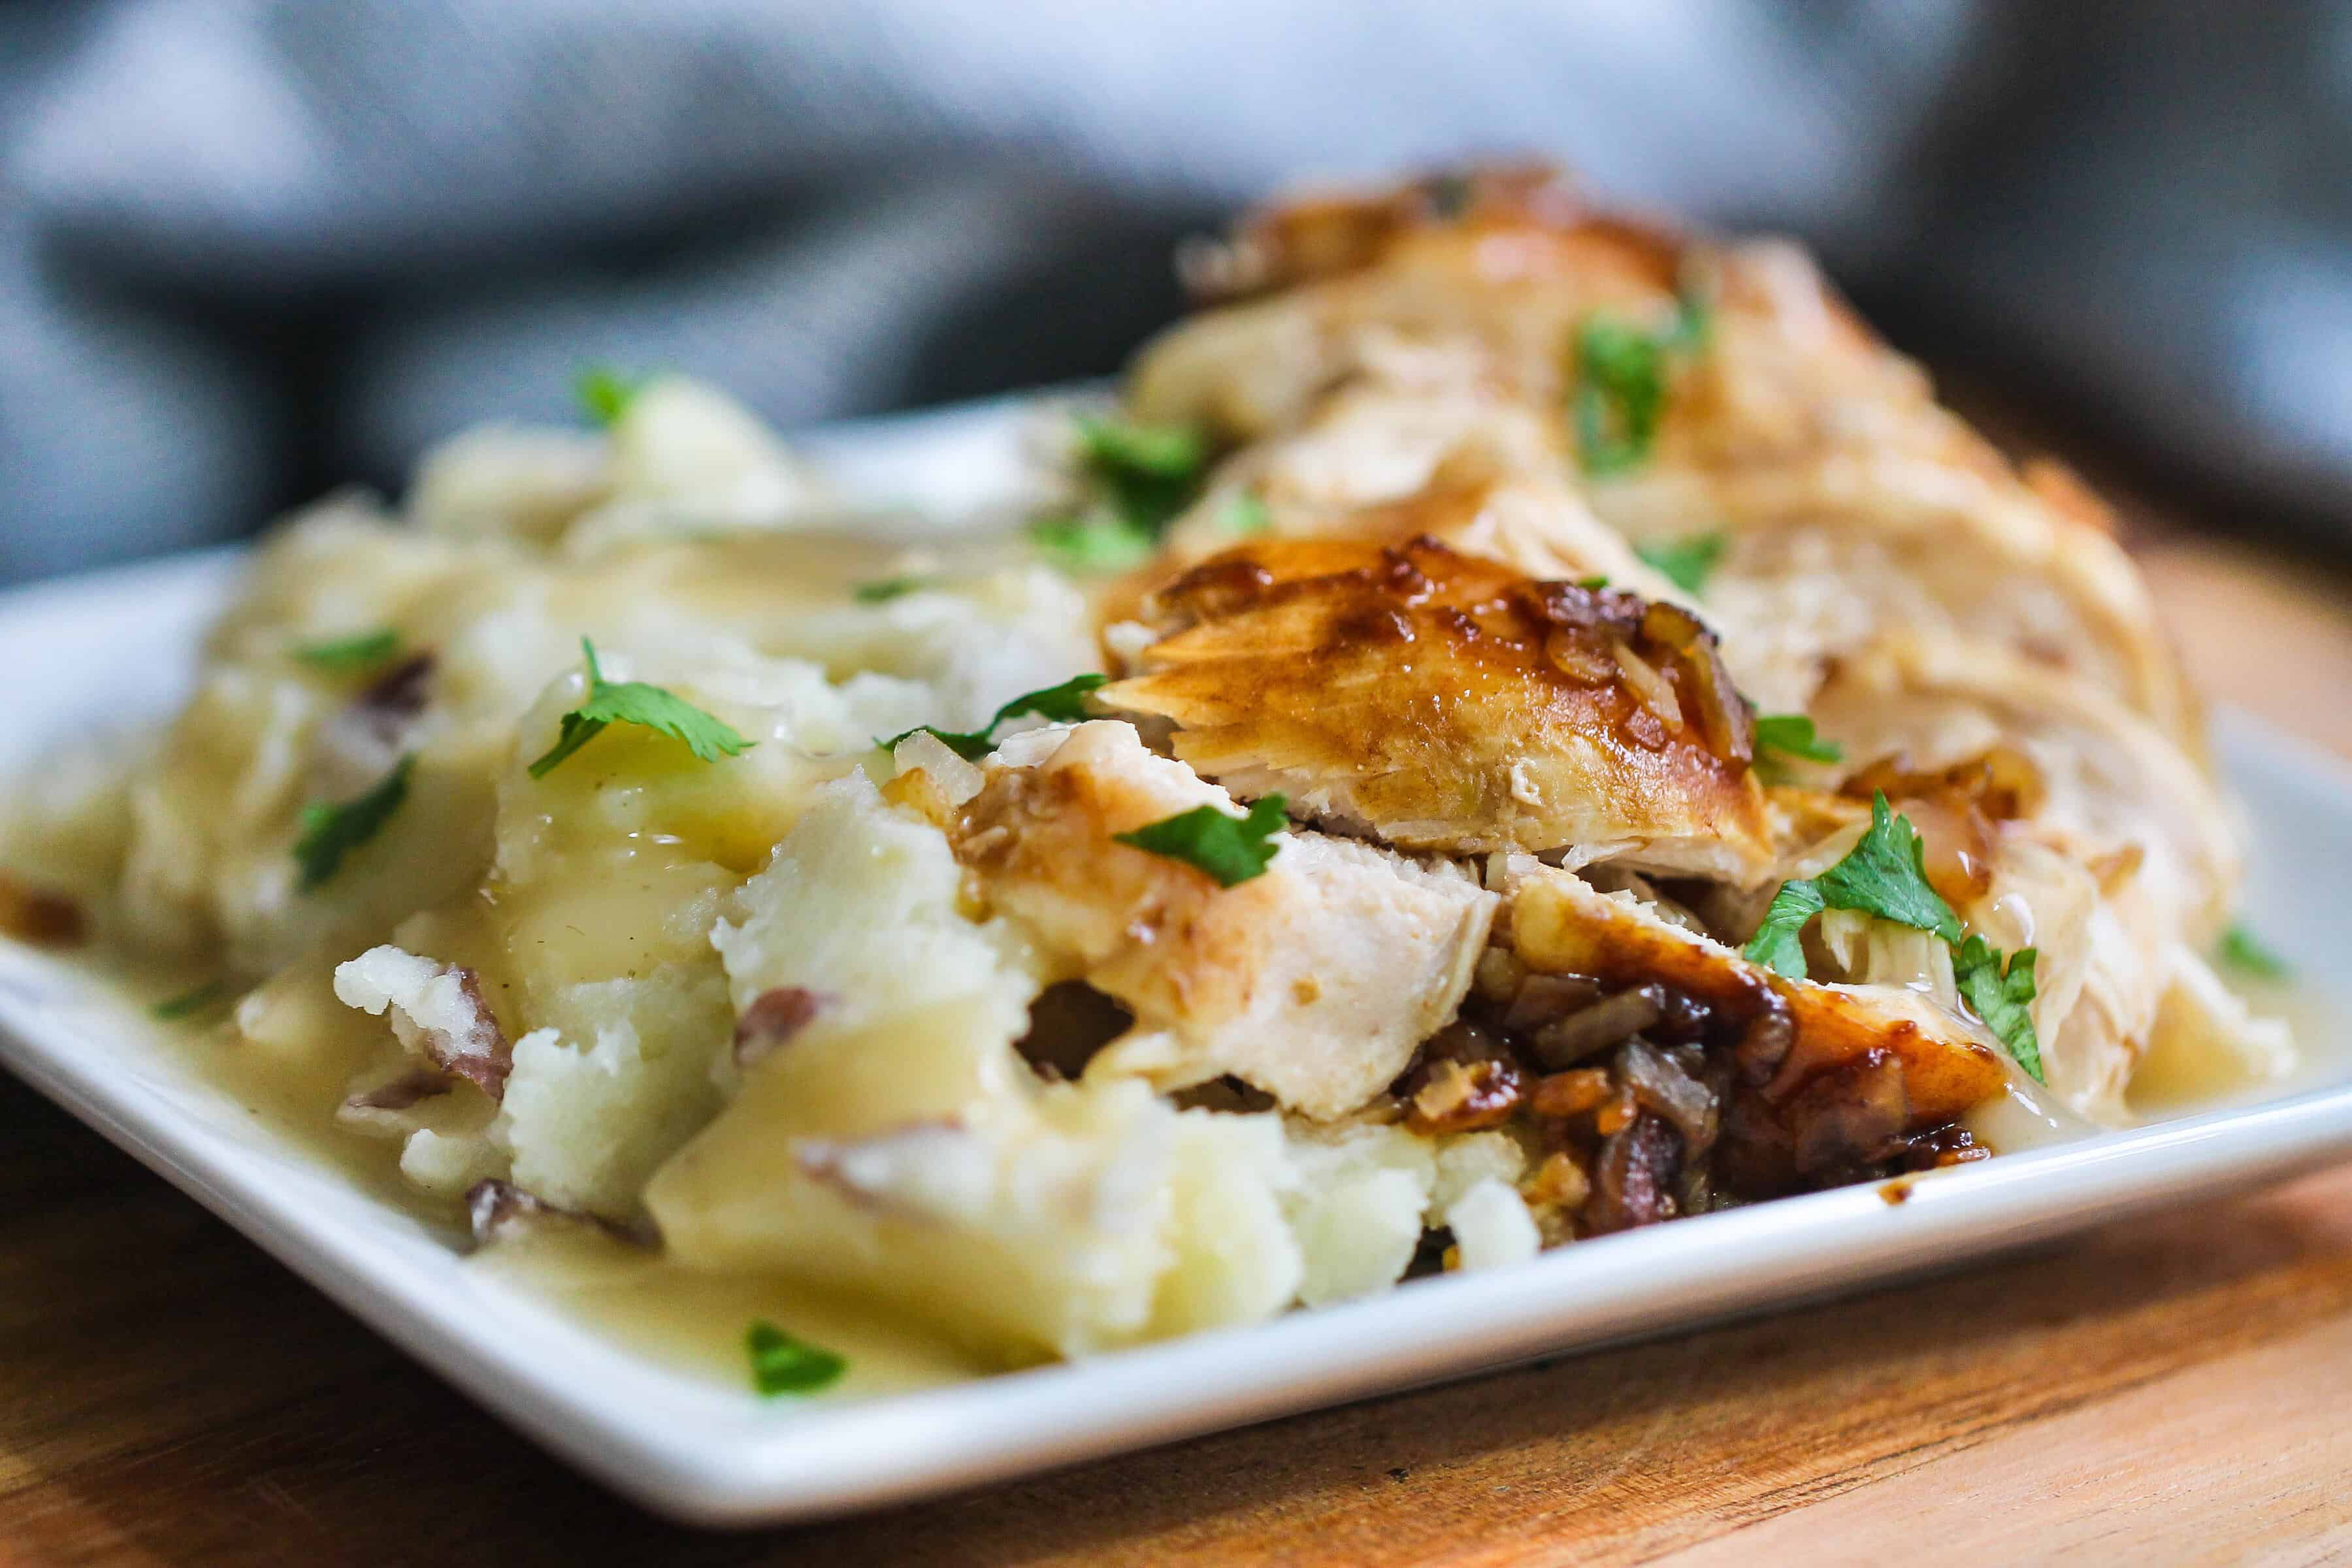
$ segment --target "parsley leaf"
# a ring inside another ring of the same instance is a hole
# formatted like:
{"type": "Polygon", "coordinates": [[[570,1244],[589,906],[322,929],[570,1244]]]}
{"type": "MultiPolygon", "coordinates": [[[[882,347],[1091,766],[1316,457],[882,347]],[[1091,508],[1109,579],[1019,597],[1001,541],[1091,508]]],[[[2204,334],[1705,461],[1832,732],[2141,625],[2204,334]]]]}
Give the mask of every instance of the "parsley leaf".
{"type": "Polygon", "coordinates": [[[1118,515],[1155,536],[1194,499],[1207,464],[1208,446],[1201,431],[1188,426],[1155,426],[1083,416],[1077,422],[1080,456],[1087,473],[1103,488],[1118,515]]]}
{"type": "Polygon", "coordinates": [[[342,637],[299,645],[289,649],[292,658],[319,668],[334,671],[355,671],[373,667],[393,657],[402,646],[399,633],[387,628],[342,637]]]}
{"type": "Polygon", "coordinates": [[[1114,837],[1118,842],[1191,865],[1213,877],[1222,887],[1230,888],[1261,876],[1277,851],[1271,837],[1286,824],[1286,798],[1278,793],[1266,795],[1251,806],[1245,817],[1236,819],[1213,805],[1203,805],[1114,837]]]}
{"type": "Polygon", "coordinates": [[[1087,717],[1084,697],[1107,683],[1108,677],[1098,672],[1078,675],[1056,686],[1024,694],[999,708],[990,728],[1010,718],[1033,715],[1054,722],[1077,722],[1087,717]]]}
{"type": "Polygon", "coordinates": [[[2024,1070],[2040,1082],[2047,1082],[2029,1005],[2036,996],[2037,950],[2027,947],[2008,961],[1979,934],[1963,936],[1958,918],[1926,881],[1923,842],[1906,818],[1893,814],[1882,791],[1874,797],[1872,826],[1852,852],[1816,879],[1787,881],[1777,890],[1760,926],[1742,950],[1743,957],[1791,979],[1803,980],[1809,974],[1801,935],[1809,921],[1826,908],[1858,910],[1938,935],[1951,945],[1958,992],[2024,1070]]]}
{"type": "Polygon", "coordinates": [[[696,757],[707,763],[738,754],[754,744],[724,721],[661,688],[642,682],[607,682],[602,676],[592,642],[583,637],[590,689],[582,705],[563,715],[556,745],[528,766],[530,778],[541,779],[614,721],[646,727],[686,742],[696,757]]]}
{"type": "Polygon", "coordinates": [[[1703,353],[1710,346],[1714,329],[1714,305],[1711,300],[1696,292],[1684,291],[1678,295],[1678,315],[1661,341],[1668,350],[1693,354],[1703,353]]]}
{"type": "Polygon", "coordinates": [[[753,1386],[763,1396],[812,1394],[828,1386],[843,1376],[848,1364],[842,1355],[803,1341],[763,1320],[756,1320],[748,1326],[745,1342],[753,1386]]]}
{"type": "Polygon", "coordinates": [[[236,988],[226,980],[215,979],[174,996],[152,1004],[149,1010],[152,1017],[166,1022],[185,1020],[212,1011],[235,994],[236,988]]]}
{"type": "Polygon", "coordinates": [[[1803,927],[1826,906],[1821,891],[1812,881],[1798,879],[1784,882],[1771,900],[1761,925],[1742,950],[1743,957],[1790,978],[1801,980],[1807,978],[1808,968],[1801,939],[1803,927]]]}
{"type": "Polygon", "coordinates": [[[413,753],[403,757],[381,781],[355,798],[338,804],[314,803],[305,807],[301,816],[302,831],[292,851],[300,867],[299,889],[310,892],[333,876],[348,853],[368,842],[378,834],[404,800],[415,759],[413,753]]]}
{"type": "Polygon", "coordinates": [[[1187,425],[1154,426],[1082,415],[1076,422],[1078,463],[1094,500],[1076,514],[1043,519],[1032,525],[1031,538],[1057,567],[1074,574],[1106,574],[1129,569],[1150,558],[1167,524],[1197,499],[1210,452],[1202,432],[1187,425]]]}
{"type": "Polygon", "coordinates": [[[2219,954],[2226,963],[2247,973],[2263,978],[2284,978],[2292,973],[2291,964],[2242,922],[2231,924],[2221,939],[2219,954]]]}
{"type": "Polygon", "coordinates": [[[1034,715],[1052,722],[1076,723],[1088,718],[1084,696],[1107,683],[1109,678],[1097,672],[1078,675],[1059,685],[1022,694],[1000,707],[986,724],[972,732],[946,731],[931,725],[920,725],[877,743],[890,750],[916,732],[928,732],[970,761],[978,761],[992,750],[993,731],[1008,719],[1034,715]]]}
{"type": "Polygon", "coordinates": [[[2047,1082],[2029,1005],[2037,995],[2035,972],[2037,949],[2022,949],[2003,966],[2003,954],[1974,933],[1954,951],[1954,974],[1961,995],[2019,1063],[2037,1082],[2047,1082]]]}
{"type": "Polygon", "coordinates": [[[908,574],[859,584],[852,589],[854,602],[864,605],[881,604],[931,586],[937,582],[936,578],[921,575],[908,574]]]}
{"type": "Polygon", "coordinates": [[[1636,556],[1694,597],[1702,594],[1706,584],[1727,552],[1729,541],[1723,533],[1708,533],[1637,546],[1636,556]]]}
{"type": "Polygon", "coordinates": [[[1222,514],[1220,521],[1224,532],[1236,537],[1255,537],[1267,532],[1272,526],[1272,518],[1263,500],[1253,492],[1244,491],[1236,494],[1222,514]]]}
{"type": "Polygon", "coordinates": [[[1824,908],[1858,910],[1936,934],[1951,943],[1958,943],[1963,931],[1957,915],[1927,882],[1924,868],[1924,843],[1906,818],[1893,814],[1883,791],[1874,796],[1872,826],[1848,855],[1814,879],[1785,881],[1769,907],[1763,923],[1743,950],[1743,956],[1795,980],[1808,977],[1800,936],[1806,922],[1824,908]]]}
{"type": "Polygon", "coordinates": [[[894,751],[902,742],[916,733],[929,733],[964,759],[976,762],[986,756],[992,748],[990,733],[992,724],[974,731],[949,731],[931,725],[919,725],[886,738],[877,738],[876,744],[886,751],[894,751]]]}
{"type": "Polygon", "coordinates": [[[1097,511],[1042,520],[1030,526],[1030,538],[1057,569],[1073,575],[1107,574],[1133,568],[1150,559],[1158,546],[1156,533],[1125,518],[1097,511]]]}
{"type": "Polygon", "coordinates": [[[594,423],[609,426],[618,422],[644,384],[644,378],[628,377],[608,366],[593,366],[581,374],[574,384],[575,395],[582,408],[594,423]]]}
{"type": "Polygon", "coordinates": [[[1088,465],[1104,473],[1184,481],[1196,478],[1206,461],[1206,446],[1200,431],[1189,426],[1141,424],[1082,415],[1076,422],[1082,454],[1088,465]]]}
{"type": "Polygon", "coordinates": [[[1815,879],[1827,907],[1859,910],[1942,936],[1948,942],[1959,942],[1962,932],[1958,917],[1929,884],[1924,868],[1924,842],[1906,818],[1893,814],[1883,791],[1874,793],[1872,826],[1850,854],[1815,879]]]}
{"type": "Polygon", "coordinates": [[[1754,723],[1755,747],[1759,753],[1769,749],[1811,762],[1835,763],[1844,759],[1841,744],[1818,738],[1813,720],[1801,714],[1759,715],[1754,723]]]}
{"type": "Polygon", "coordinates": [[[1599,478],[1628,470],[1647,458],[1664,410],[1672,359],[1702,351],[1711,331],[1711,312],[1703,301],[1685,295],[1671,325],[1655,333],[1597,311],[1580,322],[1576,332],[1574,413],[1581,463],[1586,472],[1599,478]]]}
{"type": "Polygon", "coordinates": [[[1583,321],[1577,330],[1575,414],[1579,448],[1584,468],[1590,475],[1603,476],[1630,469],[1646,458],[1663,412],[1665,395],[1664,356],[1657,340],[1640,328],[1596,315],[1583,321]]]}
{"type": "Polygon", "coordinates": [[[1468,210],[1474,199],[1475,186],[1471,177],[1459,174],[1446,174],[1434,176],[1425,183],[1423,195],[1432,215],[1443,222],[1456,219],[1468,210]]]}
{"type": "Polygon", "coordinates": [[[1576,585],[1585,590],[1597,592],[1608,587],[1610,580],[1605,574],[1591,574],[1576,580],[1576,585]]]}

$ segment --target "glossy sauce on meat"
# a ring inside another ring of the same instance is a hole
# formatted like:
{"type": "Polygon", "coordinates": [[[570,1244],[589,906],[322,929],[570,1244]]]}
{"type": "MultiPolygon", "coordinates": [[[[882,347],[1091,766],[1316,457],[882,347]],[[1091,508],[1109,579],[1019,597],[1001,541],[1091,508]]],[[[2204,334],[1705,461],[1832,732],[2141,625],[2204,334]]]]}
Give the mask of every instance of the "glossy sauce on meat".
{"type": "Polygon", "coordinates": [[[1760,793],[1751,774],[1752,720],[1717,659],[1711,634],[1685,610],[1601,586],[1542,582],[1423,537],[1392,545],[1351,539],[1266,540],[1229,551],[1187,572],[1147,606],[1164,635],[1141,655],[1142,673],[1099,694],[1109,709],[1171,722],[1173,754],[1245,798],[1281,789],[1299,812],[1402,847],[1466,855],[1502,849],[1569,852],[1577,860],[1613,856],[1756,881],[1770,858],[1760,793]]]}

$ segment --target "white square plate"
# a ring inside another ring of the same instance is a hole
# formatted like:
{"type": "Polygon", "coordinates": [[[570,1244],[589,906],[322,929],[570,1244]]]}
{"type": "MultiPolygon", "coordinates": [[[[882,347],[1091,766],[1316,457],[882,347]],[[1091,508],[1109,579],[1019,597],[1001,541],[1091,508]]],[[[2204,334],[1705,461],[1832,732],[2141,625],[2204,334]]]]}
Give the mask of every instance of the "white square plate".
{"type": "MultiPolygon", "coordinates": [[[[653,1363],[463,1263],[447,1238],[263,1123],[78,971],[26,949],[0,947],[0,1061],[199,1200],[373,1326],[546,1446],[647,1506],[685,1521],[744,1525],[851,1510],[1634,1336],[1647,1335],[1939,1267],[2187,1196],[2280,1176],[2352,1151],[2352,1055],[2333,1018],[2303,1045],[2313,1062],[2299,1093],[1937,1173],[1895,1205],[1865,1184],[1582,1243],[1510,1270],[1421,1280],[1374,1300],[1098,1359],[858,1402],[772,1403],[653,1363]]],[[[219,552],[0,595],[0,668],[13,672],[10,723],[0,729],[0,777],[22,771],[59,742],[167,712],[184,693],[197,637],[235,577],[235,552],[219,552]]],[[[2345,994],[2339,932],[2352,928],[2352,775],[2326,758],[2235,718],[2224,718],[2221,751],[2259,829],[2249,904],[2309,983],[2345,994]]],[[[1018,489],[1018,405],[995,405],[815,433],[806,443],[853,491],[887,501],[1003,496],[1018,489]]]]}

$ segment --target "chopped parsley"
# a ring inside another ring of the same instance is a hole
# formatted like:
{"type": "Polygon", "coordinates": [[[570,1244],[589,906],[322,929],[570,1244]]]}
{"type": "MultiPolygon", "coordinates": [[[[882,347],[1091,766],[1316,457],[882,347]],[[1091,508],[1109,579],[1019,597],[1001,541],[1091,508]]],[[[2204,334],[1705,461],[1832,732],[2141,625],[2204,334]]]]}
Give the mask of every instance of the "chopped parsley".
{"type": "Polygon", "coordinates": [[[1032,715],[1058,722],[1078,722],[1087,717],[1084,697],[1108,682],[1108,676],[1097,673],[1078,675],[1061,684],[1018,696],[998,710],[991,727],[1009,718],[1032,715]]]}
{"type": "Polygon", "coordinates": [[[842,1378],[848,1365],[843,1356],[799,1339],[764,1320],[754,1320],[746,1330],[745,1342],[753,1386],[762,1396],[816,1393],[842,1378]]]}
{"type": "Polygon", "coordinates": [[[1810,717],[1795,714],[1759,715],[1754,725],[1756,749],[1759,754],[1768,750],[1809,762],[1833,763],[1843,760],[1843,746],[1818,737],[1814,722],[1810,717]]]}
{"type": "Polygon", "coordinates": [[[1924,868],[1924,843],[1907,819],[1893,813],[1882,791],[1874,795],[1872,825],[1850,853],[1815,879],[1785,882],[1769,907],[1765,922],[1745,950],[1747,957],[1792,978],[1805,978],[1803,955],[1795,939],[1809,917],[1825,908],[1857,910],[1934,933],[1956,944],[1963,934],[1958,917],[1927,881],[1924,868]]]}
{"type": "Polygon", "coordinates": [[[1082,674],[1058,685],[1022,694],[1000,707],[987,723],[975,731],[948,731],[930,725],[919,726],[877,742],[886,749],[893,749],[914,733],[928,732],[968,761],[977,761],[993,749],[992,731],[1008,719],[1031,715],[1054,722],[1076,723],[1088,717],[1084,698],[1108,682],[1108,676],[1098,673],[1082,674]]]}
{"type": "Polygon", "coordinates": [[[575,383],[574,393],[581,407],[593,421],[607,427],[618,422],[645,384],[643,379],[626,376],[608,366],[593,366],[582,373],[575,383]]]}
{"type": "Polygon", "coordinates": [[[908,574],[856,584],[852,591],[852,597],[857,604],[869,605],[881,604],[934,585],[939,579],[929,576],[908,574]]]}
{"type": "Polygon", "coordinates": [[[1673,323],[1662,331],[1651,331],[1602,313],[1591,314],[1580,322],[1576,332],[1574,413],[1580,459],[1585,471],[1598,478],[1624,472],[1647,458],[1665,407],[1669,375],[1675,359],[1702,350],[1709,332],[1709,312],[1702,301],[1685,295],[1673,323]]]}
{"type": "Polygon", "coordinates": [[[1157,548],[1157,534],[1121,517],[1093,512],[1043,520],[1032,525],[1029,537],[1055,567],[1071,575],[1107,574],[1133,568],[1150,559],[1157,548]]]}
{"type": "Polygon", "coordinates": [[[1272,837],[1286,824],[1286,798],[1278,793],[1268,795],[1251,805],[1245,817],[1235,818],[1213,805],[1201,806],[1115,837],[1116,841],[1191,865],[1213,877],[1222,887],[1230,888],[1262,875],[1278,849],[1272,837]]]}
{"type": "Polygon", "coordinates": [[[152,1004],[149,1009],[151,1016],[161,1021],[181,1021],[211,1012],[236,994],[236,987],[225,980],[215,979],[176,995],[152,1004]]]}
{"type": "Polygon", "coordinates": [[[2222,935],[2219,947],[2219,955],[2227,964],[2248,974],[2269,979],[2284,978],[2291,973],[2291,966],[2284,958],[2259,938],[2242,921],[2232,924],[2222,935]]]}
{"type": "Polygon", "coordinates": [[[1748,961],[1798,981],[1809,977],[1801,934],[1808,923],[1826,908],[1856,910],[1937,935],[1950,945],[1958,993],[2026,1072],[2046,1082],[2029,1005],[2035,999],[2037,951],[2028,947],[2008,960],[1979,935],[1964,936],[1958,917],[1927,882],[1924,868],[1924,842],[1906,818],[1893,813],[1883,792],[1874,795],[1872,826],[1852,852],[1816,879],[1786,881],[1775,893],[1759,927],[1741,952],[1748,961]]]}
{"type": "Polygon", "coordinates": [[[1042,519],[1031,527],[1032,539],[1056,566],[1074,574],[1106,574],[1128,569],[1150,557],[1168,524],[1197,499],[1209,458],[1209,445],[1202,431],[1189,426],[1141,424],[1082,415],[1076,423],[1078,464],[1093,499],[1075,514],[1042,519]]]}
{"type": "Polygon", "coordinates": [[[1150,479],[1186,485],[1198,478],[1207,460],[1207,447],[1201,431],[1190,426],[1143,424],[1082,415],[1076,421],[1082,458],[1089,468],[1108,479],[1133,481],[1150,479]]]}
{"type": "Polygon", "coordinates": [[[2038,1082],[2047,1083],[2030,1005],[2037,994],[2035,970],[2038,953],[2035,948],[2021,949],[2004,964],[2003,955],[1979,935],[1972,934],[1953,952],[1954,972],[1959,994],[2000,1041],[2018,1064],[2038,1082]]]}
{"type": "Polygon", "coordinates": [[[401,637],[395,630],[387,628],[331,639],[299,645],[290,649],[292,658],[320,669],[340,672],[353,672],[372,668],[392,658],[401,647],[401,637]]]}
{"type": "Polygon", "coordinates": [[[1156,538],[1168,523],[1195,499],[1207,465],[1208,446],[1201,431],[1188,426],[1155,426],[1083,416],[1076,422],[1082,465],[1091,479],[1104,489],[1114,513],[1156,538]]]}
{"type": "Polygon", "coordinates": [[[1706,584],[1728,550],[1728,538],[1721,533],[1709,533],[1642,545],[1635,550],[1638,557],[1689,595],[1702,595],[1706,584]]]}
{"type": "Polygon", "coordinates": [[[1425,198],[1433,216],[1444,221],[1451,221],[1463,216],[1472,204],[1475,191],[1471,178],[1459,173],[1436,175],[1426,183],[1425,198]]]}
{"type": "Polygon", "coordinates": [[[1235,537],[1254,537],[1267,532],[1272,526],[1272,517],[1263,500],[1253,492],[1242,491],[1235,495],[1221,515],[1220,521],[1225,532],[1235,537]]]}
{"type": "Polygon", "coordinates": [[[415,760],[413,754],[403,756],[381,781],[355,798],[340,804],[314,803],[305,807],[300,819],[302,831],[292,849],[300,869],[299,886],[303,892],[312,891],[333,876],[349,853],[374,838],[404,801],[415,760]]]}
{"type": "Polygon", "coordinates": [[[1893,813],[1883,791],[1874,793],[1872,826],[1848,855],[1816,879],[1829,908],[1858,910],[1939,935],[1951,943],[1959,942],[1962,932],[1958,916],[1928,882],[1924,867],[1925,843],[1907,819],[1893,813]]]}
{"type": "Polygon", "coordinates": [[[580,706],[562,715],[557,744],[529,765],[530,777],[541,778],[614,721],[653,729],[685,742],[698,760],[709,762],[738,754],[754,744],[724,721],[661,688],[642,682],[609,682],[602,677],[593,645],[584,636],[582,640],[589,681],[588,694],[580,706]]]}
{"type": "Polygon", "coordinates": [[[1801,938],[1804,927],[1826,907],[1817,885],[1811,880],[1794,879],[1783,883],[1774,895],[1759,928],[1742,951],[1745,958],[1792,979],[1806,979],[1808,971],[1801,938]]]}

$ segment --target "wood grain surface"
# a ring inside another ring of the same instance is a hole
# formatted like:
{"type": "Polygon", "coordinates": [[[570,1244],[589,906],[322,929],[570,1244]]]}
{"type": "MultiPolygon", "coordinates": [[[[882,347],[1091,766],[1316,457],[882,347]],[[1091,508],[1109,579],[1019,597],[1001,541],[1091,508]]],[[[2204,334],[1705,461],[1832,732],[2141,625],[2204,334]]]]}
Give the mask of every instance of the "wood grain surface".
{"type": "MultiPolygon", "coordinates": [[[[360,1327],[205,1213],[14,1081],[0,1076],[0,1563],[2021,1563],[2321,1562],[2352,1558],[2352,1168],[2106,1229],[1989,1267],[1745,1324],[1264,1426],[855,1521],[753,1535],[705,1535],[664,1525],[567,1472],[360,1327]]],[[[2352,754],[2352,586],[2340,573],[2158,523],[2135,540],[2189,662],[2211,691],[2352,754]]]]}

